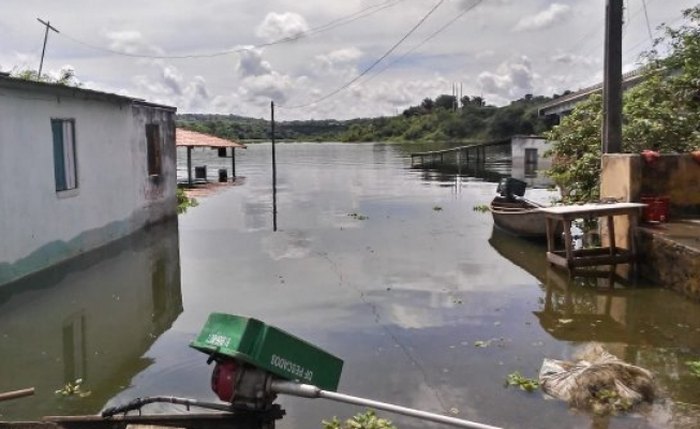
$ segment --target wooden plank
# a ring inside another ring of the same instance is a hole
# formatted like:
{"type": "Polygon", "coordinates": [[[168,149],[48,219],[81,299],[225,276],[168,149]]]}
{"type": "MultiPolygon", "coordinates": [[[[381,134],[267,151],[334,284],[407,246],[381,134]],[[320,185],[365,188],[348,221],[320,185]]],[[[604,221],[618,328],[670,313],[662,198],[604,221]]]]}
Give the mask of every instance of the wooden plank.
{"type": "Polygon", "coordinates": [[[566,206],[554,206],[541,209],[550,215],[558,217],[567,217],[572,218],[590,216],[602,217],[606,216],[625,215],[634,215],[647,204],[635,203],[614,203],[612,204],[590,204],[566,206]]]}
{"type": "Polygon", "coordinates": [[[567,267],[567,262],[566,258],[563,257],[554,252],[547,252],[547,260],[553,264],[563,267],[567,267]]]}
{"type": "Polygon", "coordinates": [[[574,257],[573,252],[573,242],[571,234],[571,221],[566,219],[563,221],[564,227],[565,241],[565,245],[567,265],[568,268],[572,267],[574,257]]]}
{"type": "Polygon", "coordinates": [[[0,393],[0,402],[15,399],[33,395],[35,391],[34,387],[13,391],[2,393],[0,393]]]}
{"type": "Polygon", "coordinates": [[[574,258],[572,267],[600,266],[601,265],[615,265],[625,263],[629,263],[633,262],[634,258],[627,252],[622,254],[593,256],[574,258]]]}
{"type": "Polygon", "coordinates": [[[612,216],[607,216],[607,226],[609,238],[609,251],[610,255],[614,255],[616,247],[615,238],[614,217],[612,216]]]}
{"type": "Polygon", "coordinates": [[[555,222],[557,221],[548,217],[545,217],[546,226],[547,244],[547,249],[549,253],[555,251],[555,239],[554,235],[556,230],[556,225],[555,222]]]}
{"type": "Polygon", "coordinates": [[[128,424],[125,429],[186,429],[184,428],[175,428],[171,426],[150,425],[132,424],[128,424]]]}
{"type": "Polygon", "coordinates": [[[104,419],[100,416],[54,416],[44,417],[41,422],[25,422],[39,425],[34,427],[30,426],[14,426],[11,421],[7,426],[0,422],[0,429],[125,429],[132,424],[141,426],[148,425],[161,427],[199,429],[263,429],[274,428],[274,419],[282,416],[251,412],[240,412],[238,413],[213,413],[199,414],[195,413],[164,415],[119,415],[104,419]],[[45,422],[54,426],[44,426],[45,422]]]}

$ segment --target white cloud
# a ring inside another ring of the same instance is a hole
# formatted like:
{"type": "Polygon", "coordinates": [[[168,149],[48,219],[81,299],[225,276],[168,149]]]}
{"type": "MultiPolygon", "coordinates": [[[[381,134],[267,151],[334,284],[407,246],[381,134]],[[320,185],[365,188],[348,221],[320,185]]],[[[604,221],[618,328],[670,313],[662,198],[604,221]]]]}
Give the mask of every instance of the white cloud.
{"type": "MultiPolygon", "coordinates": [[[[67,8],[60,2],[43,2],[40,15],[24,0],[2,0],[0,65],[5,69],[38,68],[42,39],[36,35],[36,16],[50,17],[62,34],[50,33],[43,69],[50,72],[70,62],[85,87],[120,93],[177,106],[180,111],[221,112],[257,117],[268,116],[270,97],[283,97],[288,105],[302,104],[322,97],[356,77],[360,67],[379,57],[433,6],[435,0],[405,1],[320,33],[288,43],[236,54],[194,59],[154,61],[120,56],[89,48],[68,40],[66,36],[97,46],[131,54],[181,55],[230,51],[237,45],[250,45],[291,36],[353,15],[380,0],[354,0],[342,2],[294,2],[287,0],[230,3],[217,0],[178,3],[177,7],[164,8],[156,2],[94,2],[74,0],[75,8],[67,8]]],[[[580,0],[523,1],[505,0],[486,0],[416,51],[382,73],[308,108],[280,111],[283,119],[346,118],[393,114],[426,98],[449,92],[453,82],[463,82],[465,95],[483,94],[490,104],[505,104],[527,92],[550,95],[552,90],[575,89],[599,80],[604,12],[600,1],[580,0]],[[517,58],[525,54],[532,62],[532,67],[517,58]],[[553,81],[554,75],[567,77],[564,81],[553,81]],[[580,40],[584,34],[591,34],[590,40],[580,40]],[[519,33],[511,31],[519,24],[519,33]]],[[[447,0],[419,30],[396,51],[398,56],[478,0],[447,0]]],[[[694,6],[698,0],[675,0],[671,2],[647,2],[652,26],[676,19],[682,9],[694,6]]],[[[628,25],[625,35],[630,47],[638,41],[648,39],[645,26],[628,25]]],[[[625,57],[632,58],[644,48],[641,44],[625,57]]]]}
{"type": "Polygon", "coordinates": [[[565,19],[565,15],[571,10],[571,7],[567,5],[557,3],[553,3],[546,9],[536,14],[523,17],[516,25],[514,29],[516,31],[527,31],[544,29],[551,26],[557,22],[565,19]]]}
{"type": "Polygon", "coordinates": [[[142,35],[139,31],[131,30],[124,30],[122,31],[115,31],[107,32],[106,36],[109,42],[108,47],[114,51],[132,54],[157,55],[163,55],[163,50],[156,46],[145,42],[142,35]]]}
{"type": "Polygon", "coordinates": [[[133,78],[133,81],[140,90],[148,92],[154,95],[155,99],[153,101],[178,107],[182,111],[191,112],[206,108],[211,98],[207,86],[205,78],[201,75],[197,75],[191,78],[186,78],[180,70],[173,66],[166,64],[161,61],[154,61],[150,63],[157,71],[149,75],[138,75],[133,78]]]}
{"type": "Polygon", "coordinates": [[[267,104],[271,100],[281,103],[286,103],[289,93],[292,87],[292,81],[290,77],[273,71],[269,74],[263,75],[246,77],[241,83],[240,93],[246,100],[260,104],[267,104]]]}
{"type": "Polygon", "coordinates": [[[587,56],[576,55],[567,53],[563,53],[554,55],[550,58],[552,62],[568,65],[576,64],[585,65],[592,65],[598,62],[595,58],[587,56]]]}
{"type": "Polygon", "coordinates": [[[518,98],[527,93],[533,93],[533,83],[535,76],[532,70],[531,63],[527,57],[524,56],[514,61],[507,61],[501,64],[495,73],[485,71],[478,75],[478,82],[484,94],[496,97],[496,102],[501,102],[505,100],[518,98]]]}
{"type": "Polygon", "coordinates": [[[346,63],[354,61],[360,58],[364,54],[361,50],[356,47],[350,47],[332,51],[327,54],[318,55],[316,58],[320,63],[330,66],[337,64],[346,63]]]}
{"type": "Polygon", "coordinates": [[[296,13],[291,12],[279,13],[271,12],[266,15],[263,21],[256,29],[255,34],[259,37],[263,38],[270,42],[287,38],[294,38],[310,29],[304,17],[296,13]]]}
{"type": "Polygon", "coordinates": [[[247,49],[239,52],[238,59],[237,70],[241,76],[245,77],[250,76],[259,76],[268,74],[272,72],[271,64],[263,59],[262,54],[262,50],[249,47],[247,49]]]}
{"type": "Polygon", "coordinates": [[[182,83],[183,79],[181,75],[178,70],[171,66],[165,66],[162,72],[163,82],[174,94],[178,95],[182,95],[182,83]]]}

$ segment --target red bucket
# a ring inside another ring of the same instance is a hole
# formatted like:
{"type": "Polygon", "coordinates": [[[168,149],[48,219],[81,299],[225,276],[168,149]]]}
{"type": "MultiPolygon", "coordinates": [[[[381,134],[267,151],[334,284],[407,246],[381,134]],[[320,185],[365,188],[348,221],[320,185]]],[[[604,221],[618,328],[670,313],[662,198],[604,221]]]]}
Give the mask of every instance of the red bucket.
{"type": "Polygon", "coordinates": [[[641,196],[641,203],[648,205],[643,209],[642,218],[643,222],[665,222],[668,220],[670,199],[669,197],[661,196],[641,196]]]}

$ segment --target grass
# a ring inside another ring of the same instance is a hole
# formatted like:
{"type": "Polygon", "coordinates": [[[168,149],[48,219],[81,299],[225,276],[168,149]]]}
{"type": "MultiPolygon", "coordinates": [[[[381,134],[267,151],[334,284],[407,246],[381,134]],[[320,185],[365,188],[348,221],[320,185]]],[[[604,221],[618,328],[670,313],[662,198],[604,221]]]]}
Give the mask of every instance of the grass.
{"type": "Polygon", "coordinates": [[[530,392],[539,389],[539,383],[537,380],[525,377],[520,374],[519,371],[515,371],[507,376],[506,383],[506,387],[511,386],[516,386],[525,391],[530,392]]]}

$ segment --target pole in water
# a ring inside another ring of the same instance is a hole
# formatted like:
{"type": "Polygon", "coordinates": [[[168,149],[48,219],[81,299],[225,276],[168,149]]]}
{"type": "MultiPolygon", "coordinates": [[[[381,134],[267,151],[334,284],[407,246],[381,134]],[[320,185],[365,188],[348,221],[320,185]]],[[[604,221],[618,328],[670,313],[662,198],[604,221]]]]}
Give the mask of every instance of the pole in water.
{"type": "Polygon", "coordinates": [[[41,81],[41,75],[42,71],[45,52],[48,36],[49,29],[53,30],[54,32],[59,33],[57,29],[50,25],[50,21],[44,21],[38,17],[37,19],[40,23],[45,26],[45,33],[42,50],[40,64],[37,77],[41,81]]]}
{"type": "Polygon", "coordinates": [[[354,396],[333,392],[323,390],[315,386],[286,381],[273,381],[270,388],[273,392],[295,396],[309,398],[324,398],[334,401],[369,407],[412,417],[427,421],[435,422],[457,427],[476,429],[500,429],[498,427],[428,412],[354,396]]]}
{"type": "Polygon", "coordinates": [[[276,160],[275,137],[275,118],[274,101],[271,101],[271,136],[272,158],[272,176],[273,198],[273,231],[277,231],[277,212],[276,189],[276,160]]]}

